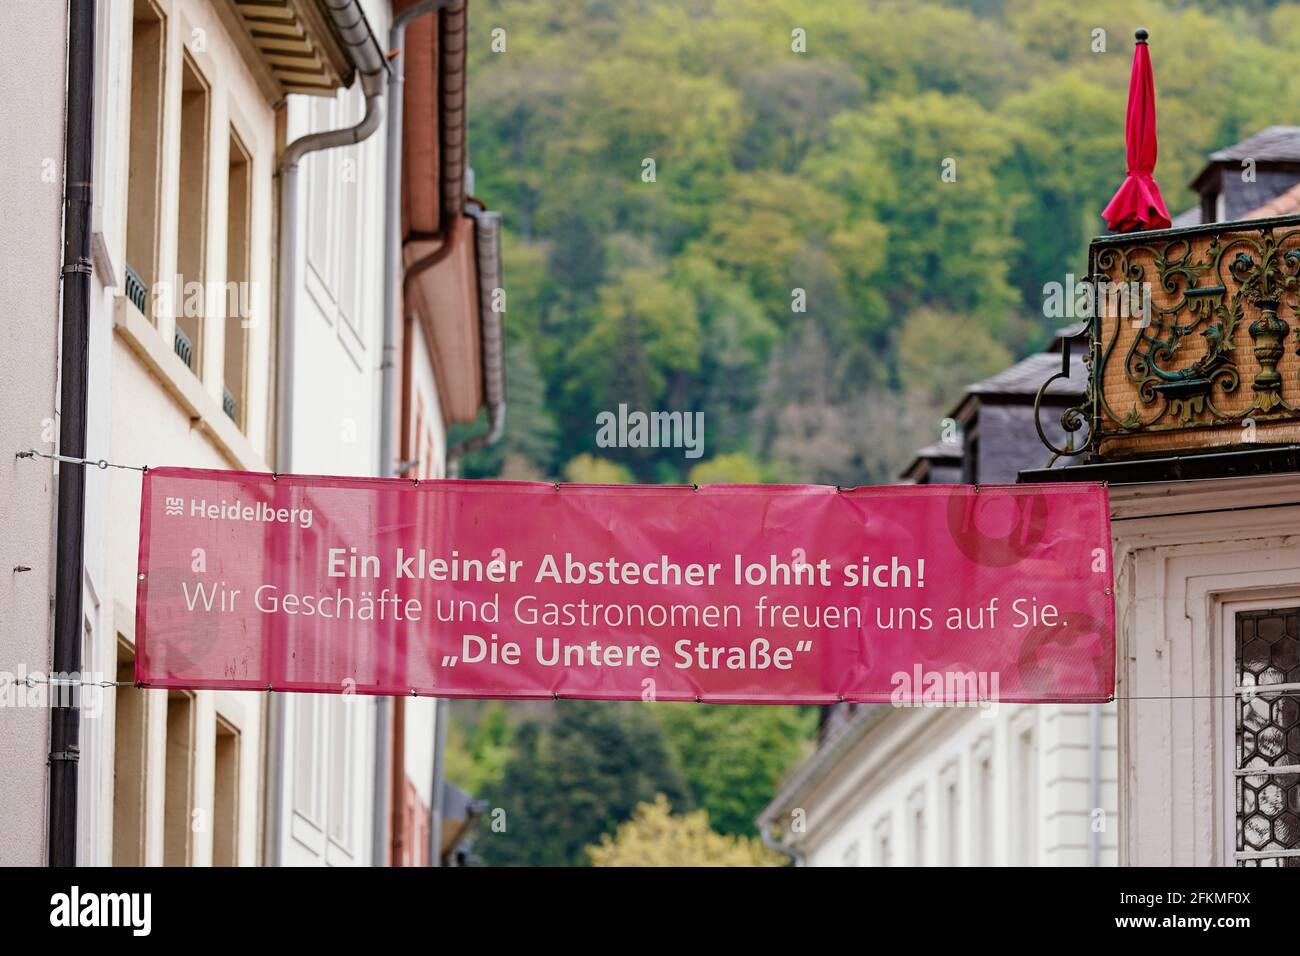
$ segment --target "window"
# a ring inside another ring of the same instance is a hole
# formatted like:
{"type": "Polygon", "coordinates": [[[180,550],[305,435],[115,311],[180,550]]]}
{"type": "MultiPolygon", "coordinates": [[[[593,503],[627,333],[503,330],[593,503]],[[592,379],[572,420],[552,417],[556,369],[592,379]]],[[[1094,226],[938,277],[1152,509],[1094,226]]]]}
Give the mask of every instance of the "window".
{"type": "MultiPolygon", "coordinates": [[[[116,707],[114,729],[113,849],[113,866],[140,866],[144,864],[144,848],[146,708],[147,693],[128,685],[120,685],[116,691],[116,707]]],[[[119,638],[117,649],[116,681],[129,682],[134,680],[135,655],[129,644],[119,638]]]]}
{"type": "Polygon", "coordinates": [[[169,691],[167,699],[165,750],[164,831],[163,864],[167,866],[188,866],[191,861],[192,839],[194,736],[195,705],[193,695],[185,691],[169,691]]]}
{"type": "Polygon", "coordinates": [[[164,80],[164,18],[148,0],[137,0],[134,6],[130,103],[126,239],[126,294],[143,314],[150,315],[148,292],[156,281],[160,204],[160,159],[164,80]]]}
{"type": "Polygon", "coordinates": [[[294,765],[293,810],[318,827],[323,818],[319,789],[320,765],[317,742],[320,736],[318,728],[321,698],[311,695],[296,695],[293,699],[295,732],[294,765]]]}
{"type": "Polygon", "coordinates": [[[421,801],[417,789],[408,777],[403,776],[402,802],[405,838],[400,852],[399,865],[407,867],[426,867],[429,863],[430,813],[421,801]]]}
{"type": "Polygon", "coordinates": [[[973,756],[973,791],[974,795],[972,839],[972,862],[978,866],[990,866],[993,862],[992,847],[993,821],[993,776],[990,740],[984,737],[976,747],[973,756]]]}
{"type": "Polygon", "coordinates": [[[962,833],[961,822],[962,807],[959,788],[958,765],[956,761],[946,766],[940,775],[940,844],[939,851],[941,864],[947,866],[958,866],[961,860],[960,843],[962,833]]]}
{"type": "MultiPolygon", "coordinates": [[[[364,221],[360,192],[367,148],[362,144],[313,154],[306,159],[307,183],[307,287],[326,320],[335,326],[340,338],[348,348],[354,350],[363,347],[359,256],[365,253],[365,243],[358,242],[364,221]]],[[[360,121],[364,112],[364,99],[354,90],[343,90],[333,99],[318,98],[311,106],[311,128],[316,131],[352,126],[360,121]]]]}
{"type": "Polygon", "coordinates": [[[843,853],[841,863],[845,867],[857,867],[859,864],[859,843],[855,838],[846,848],[843,853]]]}
{"type": "Polygon", "coordinates": [[[1037,801],[1037,752],[1034,729],[1032,725],[1013,729],[1013,747],[1015,772],[1012,832],[1013,836],[1012,859],[1016,866],[1034,866],[1037,861],[1038,808],[1037,801]]]}
{"type": "Polygon", "coordinates": [[[213,866],[234,866],[238,865],[240,736],[239,730],[219,715],[216,719],[215,737],[213,829],[213,866]]]}
{"type": "Polygon", "coordinates": [[[230,132],[229,153],[227,223],[226,288],[224,322],[223,410],[242,430],[246,425],[248,338],[251,303],[250,276],[250,256],[252,161],[240,138],[232,127],[230,132]]]}
{"type": "MultiPolygon", "coordinates": [[[[326,318],[332,320],[336,296],[332,255],[332,212],[336,166],[332,161],[333,150],[312,153],[303,164],[307,173],[308,199],[306,215],[308,282],[326,318]]],[[[310,109],[312,131],[320,131],[334,127],[334,99],[317,98],[312,101],[310,109]]]]}
{"type": "Polygon", "coordinates": [[[1234,791],[1235,795],[1235,861],[1238,866],[1300,866],[1300,606],[1236,612],[1235,618],[1233,712],[1229,726],[1235,727],[1234,791]]]}
{"type": "Polygon", "coordinates": [[[186,53],[183,58],[180,120],[179,213],[177,244],[177,288],[173,290],[176,319],[175,351],[198,376],[202,373],[203,320],[206,308],[205,271],[207,216],[207,176],[208,162],[209,88],[191,57],[186,53]]]}
{"type": "Polygon", "coordinates": [[[875,825],[873,835],[873,865],[880,867],[888,867],[892,865],[891,826],[889,817],[883,817],[875,825]]]}
{"type": "Polygon", "coordinates": [[[331,697],[326,704],[330,708],[331,726],[330,739],[331,751],[328,763],[328,834],[332,841],[348,851],[352,848],[351,805],[350,783],[354,769],[353,763],[352,702],[349,697],[331,697]]]}
{"type": "Polygon", "coordinates": [[[908,801],[908,816],[910,831],[910,854],[909,865],[914,866],[925,866],[927,862],[925,846],[926,835],[925,797],[923,788],[919,788],[913,792],[908,801]]]}
{"type": "Polygon", "coordinates": [[[364,759],[356,723],[362,711],[354,696],[293,695],[293,792],[290,830],[295,842],[295,853],[305,853],[304,861],[321,862],[331,865],[355,863],[358,837],[355,783],[364,759]]]}

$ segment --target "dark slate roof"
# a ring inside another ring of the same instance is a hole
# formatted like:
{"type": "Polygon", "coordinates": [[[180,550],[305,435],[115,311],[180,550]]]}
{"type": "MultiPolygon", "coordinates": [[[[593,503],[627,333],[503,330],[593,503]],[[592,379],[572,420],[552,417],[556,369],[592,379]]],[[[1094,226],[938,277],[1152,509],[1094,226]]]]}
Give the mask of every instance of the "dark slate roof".
{"type": "Polygon", "coordinates": [[[1268,127],[1240,142],[1212,153],[1209,158],[1211,162],[1252,159],[1258,162],[1300,162],[1300,126],[1287,126],[1278,125],[1268,127]]]}
{"type": "Polygon", "coordinates": [[[1297,183],[1296,169],[1300,167],[1300,126],[1277,126],[1268,127],[1237,143],[1210,154],[1209,161],[1191,182],[1190,187],[1203,196],[1212,191],[1220,191],[1222,204],[1217,211],[1217,217],[1227,222],[1241,219],[1283,194],[1297,183]],[[1228,175],[1225,171],[1246,160],[1251,160],[1258,164],[1255,176],[1248,182],[1235,175],[1228,175]]]}
{"type": "MultiPolygon", "coordinates": [[[[1031,355],[1005,370],[968,387],[967,392],[972,395],[1034,396],[1045,381],[1061,369],[1061,357],[1059,352],[1043,352],[1031,355]]],[[[1071,397],[1084,394],[1087,372],[1084,360],[1086,349],[1076,346],[1072,351],[1070,376],[1053,382],[1047,389],[1047,394],[1071,397]]]]}
{"type": "Polygon", "coordinates": [[[1199,204],[1175,215],[1172,219],[1171,224],[1171,228],[1182,228],[1201,224],[1201,209],[1199,204]]]}
{"type": "Polygon", "coordinates": [[[1297,181],[1296,172],[1263,168],[1258,170],[1254,182],[1242,182],[1240,176],[1225,176],[1222,184],[1223,200],[1222,216],[1225,221],[1249,218],[1251,213],[1285,194],[1297,181]]]}

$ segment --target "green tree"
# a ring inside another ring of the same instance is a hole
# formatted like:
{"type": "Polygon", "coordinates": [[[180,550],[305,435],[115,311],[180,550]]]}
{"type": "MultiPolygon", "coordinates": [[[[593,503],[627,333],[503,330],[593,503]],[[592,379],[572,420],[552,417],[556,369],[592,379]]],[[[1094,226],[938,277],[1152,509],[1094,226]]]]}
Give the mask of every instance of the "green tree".
{"type": "Polygon", "coordinates": [[[587,847],[586,851],[593,864],[598,867],[719,866],[783,866],[788,862],[786,857],[764,846],[758,838],[721,835],[711,830],[707,811],[701,810],[674,816],[666,798],[659,793],[653,801],[638,806],[632,819],[620,824],[615,835],[604,834],[599,844],[587,847]]]}
{"type": "MultiPolygon", "coordinates": [[[[506,348],[507,426],[501,440],[495,445],[466,456],[464,474],[468,477],[491,477],[501,473],[507,460],[528,463],[540,478],[552,474],[558,441],[558,426],[548,406],[546,386],[528,344],[522,341],[513,341],[506,348]]],[[[481,420],[472,429],[458,430],[457,434],[477,432],[487,428],[486,415],[480,415],[481,420]]]]}
{"type": "Polygon", "coordinates": [[[514,751],[504,770],[500,783],[485,792],[491,806],[504,811],[505,830],[493,831],[490,818],[484,821],[476,848],[491,865],[587,865],[590,861],[584,849],[631,817],[638,804],[653,800],[656,794],[665,794],[674,805],[689,808],[691,803],[682,771],[660,728],[645,705],[619,702],[558,701],[555,720],[548,728],[530,719],[518,726],[514,751]]]}
{"type": "Polygon", "coordinates": [[[472,794],[478,795],[498,784],[502,777],[513,749],[514,731],[504,704],[500,701],[490,701],[477,721],[467,729],[455,715],[455,706],[451,710],[452,717],[448,728],[445,773],[448,779],[472,794]]]}
{"type": "Polygon", "coordinates": [[[693,797],[717,830],[723,834],[756,835],[754,820],[771,798],[783,775],[810,750],[809,740],[815,729],[816,717],[814,708],[664,703],[656,704],[656,714],[684,769],[693,797]]]}
{"type": "Polygon", "coordinates": [[[731,453],[716,456],[693,466],[688,474],[688,481],[695,484],[725,483],[730,484],[757,484],[763,482],[763,472],[758,463],[744,453],[731,453]]]}
{"type": "Polygon", "coordinates": [[[906,316],[899,331],[897,346],[899,376],[906,395],[936,415],[946,414],[951,404],[957,401],[967,386],[1006,368],[1013,361],[1011,352],[978,323],[967,317],[936,308],[923,307],[913,311],[906,316]]]}
{"type": "Polygon", "coordinates": [[[626,467],[614,462],[584,453],[575,457],[564,468],[564,479],[570,482],[592,484],[624,484],[633,482],[633,476],[626,467]]]}

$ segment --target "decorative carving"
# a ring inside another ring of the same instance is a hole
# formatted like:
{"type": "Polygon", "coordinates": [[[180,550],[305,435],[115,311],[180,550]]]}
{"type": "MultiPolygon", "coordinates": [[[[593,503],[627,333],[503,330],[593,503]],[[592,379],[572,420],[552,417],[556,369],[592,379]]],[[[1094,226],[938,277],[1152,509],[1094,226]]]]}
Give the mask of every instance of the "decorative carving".
{"type": "MultiPolygon", "coordinates": [[[[1097,307],[1091,326],[1088,395],[1083,406],[1068,411],[1062,421],[1070,438],[1065,449],[1045,441],[1055,458],[1097,450],[1103,443],[1135,435],[1222,426],[1240,427],[1243,421],[1264,422],[1283,418],[1300,421],[1300,409],[1283,396],[1288,379],[1279,371],[1292,330],[1287,318],[1300,313],[1300,216],[1102,237],[1090,248],[1090,275],[1097,307]],[[1144,291],[1142,315],[1114,305],[1106,290],[1140,288],[1144,291]],[[1086,443],[1076,447],[1073,434],[1089,423],[1086,443]],[[1252,387],[1243,397],[1238,390],[1244,373],[1252,387]]],[[[1161,439],[1161,448],[1194,447],[1198,439],[1161,439]]]]}
{"type": "Polygon", "coordinates": [[[1289,326],[1277,316],[1278,302],[1270,300],[1262,300],[1257,303],[1262,315],[1249,326],[1249,333],[1254,343],[1254,353],[1260,366],[1251,389],[1258,393],[1253,406],[1262,411],[1268,411],[1280,405],[1291,408],[1281,397],[1282,375],[1275,369],[1284,352],[1283,341],[1290,332],[1289,326]]]}

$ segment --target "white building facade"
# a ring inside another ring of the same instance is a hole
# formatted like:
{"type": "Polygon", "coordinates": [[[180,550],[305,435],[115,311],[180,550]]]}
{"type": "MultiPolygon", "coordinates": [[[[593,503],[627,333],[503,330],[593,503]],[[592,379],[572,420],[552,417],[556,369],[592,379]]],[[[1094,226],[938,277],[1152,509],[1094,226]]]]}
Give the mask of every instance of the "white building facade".
{"type": "MultiPolygon", "coordinates": [[[[88,456],[124,464],[267,470],[271,461],[273,230],[277,125],[275,89],[226,5],[200,0],[101,3],[98,42],[95,251],[88,456]]],[[[258,694],[133,689],[137,544],[141,474],[114,468],[88,473],[86,509],[86,669],[129,684],[107,693],[101,718],[83,718],[79,805],[80,863],[110,865],[235,865],[256,863],[260,847],[264,705],[258,694]]]]}
{"type": "Polygon", "coordinates": [[[1115,865],[1117,858],[1115,751],[1116,705],[989,704],[984,707],[913,708],[876,705],[860,706],[787,781],[759,821],[802,866],[996,866],[1115,865]]]}
{"type": "MultiPolygon", "coordinates": [[[[386,136],[382,125],[362,142],[312,153],[303,159],[298,183],[299,241],[296,262],[282,264],[293,271],[296,304],[291,467],[294,473],[353,476],[386,475],[379,459],[380,385],[384,320],[384,204],[386,136]]],[[[274,865],[369,865],[383,861],[384,830],[373,823],[386,817],[385,792],[375,787],[385,772],[375,738],[387,711],[372,696],[287,694],[277,703],[275,765],[268,767],[268,783],[280,796],[267,802],[274,839],[269,839],[265,862],[274,865]]],[[[327,96],[291,96],[285,111],[285,142],[310,134],[356,126],[365,114],[365,99],[358,83],[327,96]]],[[[386,37],[392,10],[384,0],[361,3],[375,36],[386,37]]]]}
{"type": "Polygon", "coordinates": [[[8,316],[5,345],[0,351],[0,429],[4,451],[0,458],[0,561],[0,707],[0,866],[40,866],[46,859],[45,824],[48,795],[46,779],[50,716],[35,688],[18,681],[47,672],[50,666],[53,619],[50,596],[55,582],[55,472],[50,459],[17,459],[17,452],[35,449],[47,454],[56,451],[59,359],[61,224],[63,188],[67,10],[56,5],[34,17],[30,5],[6,4],[0,7],[0,66],[11,90],[22,90],[0,101],[0,161],[7,173],[0,180],[0,253],[16,281],[5,284],[4,301],[8,316]]]}
{"type": "MultiPolygon", "coordinates": [[[[1118,862],[1117,704],[1012,704],[989,702],[981,706],[924,707],[838,704],[824,712],[818,750],[790,776],[760,819],[760,830],[806,865],[1113,866],[1118,862]]],[[[920,450],[903,480],[923,484],[1014,482],[1018,469],[1045,457],[1034,430],[1035,394],[1044,379],[1061,367],[1070,333],[1059,333],[1047,348],[968,388],[950,415],[961,437],[920,450]]],[[[1083,367],[1075,353],[1075,385],[1058,386],[1039,404],[1058,411],[1078,400],[1083,367]]]]}
{"type": "Polygon", "coordinates": [[[1294,474],[1112,487],[1119,638],[1117,686],[1122,705],[1119,733],[1123,864],[1141,866],[1294,866],[1300,857],[1300,489],[1294,474]]]}
{"type": "MultiPolygon", "coordinates": [[[[358,68],[328,5],[309,0],[271,0],[254,6],[225,0],[100,0],[95,28],[94,157],[87,457],[129,467],[86,468],[83,677],[118,686],[86,689],[81,708],[77,862],[87,865],[253,865],[267,863],[369,864],[387,858],[381,826],[391,814],[375,743],[382,705],[374,698],[310,697],[289,702],[286,719],[272,721],[272,695],[215,691],[145,690],[133,687],[141,466],[169,465],[265,472],[277,469],[276,361],[280,151],[298,134],[347,123],[359,107],[358,68]]],[[[380,347],[384,318],[384,136],[308,159],[299,178],[302,240],[293,269],[298,288],[294,453],[297,471],[377,475],[380,347]]],[[[31,172],[42,188],[5,206],[22,212],[4,226],[4,247],[35,281],[23,293],[36,320],[22,328],[32,338],[2,366],[7,396],[25,400],[2,417],[14,448],[57,453],[58,286],[67,10],[52,4],[6,6],[4,31],[30,58],[32,96],[6,125],[32,132],[6,141],[4,158],[31,172]]],[[[27,568],[3,594],[3,669],[47,670],[50,661],[55,469],[47,459],[13,460],[14,508],[3,513],[7,541],[35,541],[12,561],[27,568]]],[[[5,799],[4,861],[37,864],[45,860],[49,710],[42,708],[0,722],[0,761],[5,799]]],[[[361,4],[373,29],[385,33],[391,12],[385,0],[361,4]]]]}

